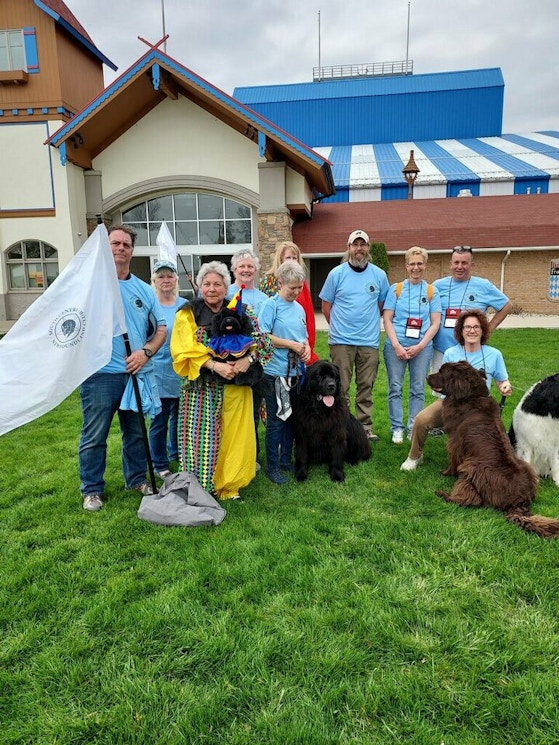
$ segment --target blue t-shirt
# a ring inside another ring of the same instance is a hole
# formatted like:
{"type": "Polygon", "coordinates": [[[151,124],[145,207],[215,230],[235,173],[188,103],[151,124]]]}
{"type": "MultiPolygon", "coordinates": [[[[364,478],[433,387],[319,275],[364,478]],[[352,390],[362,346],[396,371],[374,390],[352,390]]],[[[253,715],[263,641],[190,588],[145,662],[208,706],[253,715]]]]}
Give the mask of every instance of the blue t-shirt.
{"type": "MultiPolygon", "coordinates": [[[[154,291],[150,285],[131,274],[127,280],[118,280],[130,346],[132,351],[140,350],[145,344],[148,338],[150,319],[153,327],[166,326],[165,318],[154,291]]],[[[123,336],[115,336],[113,342],[111,361],[98,372],[107,373],[121,373],[126,372],[125,358],[127,357],[123,336]]],[[[153,360],[148,360],[141,370],[147,372],[153,369],[153,360]]]]}
{"type": "MultiPolygon", "coordinates": [[[[264,301],[268,299],[268,296],[263,292],[256,288],[248,289],[242,289],[242,303],[252,309],[256,315],[258,315],[260,308],[264,301]]],[[[229,289],[226,296],[226,300],[230,300],[240,288],[236,284],[232,284],[229,289]]]]}
{"type": "Polygon", "coordinates": [[[173,305],[169,306],[160,304],[161,309],[166,322],[167,330],[167,336],[164,344],[152,358],[154,368],[155,378],[159,393],[161,398],[179,398],[182,378],[174,372],[170,350],[170,345],[171,335],[177,310],[187,302],[184,298],[178,297],[173,305]]]}
{"type": "MultiPolygon", "coordinates": [[[[390,288],[384,304],[384,310],[394,310],[392,321],[398,342],[402,345],[407,347],[418,344],[422,340],[431,324],[430,314],[434,312],[441,312],[441,306],[440,297],[437,289],[433,286],[433,295],[430,302],[428,298],[428,284],[424,281],[418,284],[413,284],[406,280],[402,284],[400,296],[396,298],[396,290],[397,284],[393,284],[390,288]],[[408,318],[421,319],[421,325],[418,338],[405,337],[408,318]]],[[[387,336],[386,343],[390,345],[390,341],[387,336]]]]}
{"type": "MultiPolygon", "coordinates": [[[[278,294],[268,299],[261,305],[258,320],[261,332],[271,334],[280,338],[303,342],[307,341],[307,333],[305,313],[300,304],[294,301],[283,300],[278,294]]],[[[274,347],[273,355],[269,363],[264,366],[264,373],[276,377],[285,377],[288,373],[288,349],[274,347]]]]}
{"type": "Polygon", "coordinates": [[[458,281],[449,276],[437,280],[433,283],[440,293],[442,313],[440,327],[434,339],[434,348],[442,353],[457,342],[454,336],[454,326],[452,322],[448,322],[449,326],[445,328],[445,313],[448,308],[463,310],[476,308],[486,312],[490,306],[497,311],[501,310],[508,302],[508,298],[494,285],[487,279],[473,276],[468,280],[458,281]]]}
{"type": "Polygon", "coordinates": [[[443,356],[443,364],[447,362],[453,362],[466,361],[471,364],[474,368],[484,370],[487,377],[487,388],[491,388],[492,379],[501,382],[508,379],[508,375],[502,354],[498,349],[483,344],[477,352],[466,352],[461,345],[456,345],[447,349],[443,356]]]}
{"type": "Polygon", "coordinates": [[[330,270],[320,294],[321,299],[332,304],[329,327],[329,343],[378,348],[380,343],[380,313],[379,304],[384,303],[389,289],[389,285],[386,273],[378,267],[369,263],[363,271],[355,271],[347,261],[330,270]]]}

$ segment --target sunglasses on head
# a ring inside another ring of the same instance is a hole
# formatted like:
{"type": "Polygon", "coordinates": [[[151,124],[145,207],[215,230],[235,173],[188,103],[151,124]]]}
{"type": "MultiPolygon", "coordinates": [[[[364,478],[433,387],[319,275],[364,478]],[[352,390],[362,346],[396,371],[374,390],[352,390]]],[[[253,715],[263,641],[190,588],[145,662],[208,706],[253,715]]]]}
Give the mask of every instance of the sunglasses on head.
{"type": "Polygon", "coordinates": [[[468,253],[473,254],[473,251],[471,246],[463,245],[458,245],[460,246],[456,246],[452,249],[452,253],[456,253],[461,254],[468,253]]]}

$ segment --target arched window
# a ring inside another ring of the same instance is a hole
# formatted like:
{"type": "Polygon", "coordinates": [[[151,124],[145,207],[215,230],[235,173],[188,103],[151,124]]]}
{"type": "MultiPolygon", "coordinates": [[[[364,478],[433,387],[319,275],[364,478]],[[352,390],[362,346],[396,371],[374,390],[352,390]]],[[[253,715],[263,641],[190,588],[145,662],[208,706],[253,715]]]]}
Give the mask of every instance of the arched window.
{"type": "Polygon", "coordinates": [[[24,240],[9,248],[5,254],[9,285],[9,289],[14,291],[25,290],[44,290],[55,280],[59,273],[58,251],[48,244],[38,240],[24,240]]]}
{"type": "Polygon", "coordinates": [[[166,222],[177,245],[229,245],[252,244],[251,207],[223,196],[203,193],[183,192],[156,197],[140,203],[122,212],[122,222],[133,227],[137,233],[136,246],[156,246],[156,238],[163,220],[166,222]]]}

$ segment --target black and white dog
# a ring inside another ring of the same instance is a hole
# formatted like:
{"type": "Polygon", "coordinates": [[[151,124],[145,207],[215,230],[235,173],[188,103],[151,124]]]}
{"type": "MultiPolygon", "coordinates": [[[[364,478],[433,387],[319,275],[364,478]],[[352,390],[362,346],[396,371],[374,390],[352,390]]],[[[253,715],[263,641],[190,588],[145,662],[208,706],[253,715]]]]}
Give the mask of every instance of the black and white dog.
{"type": "Polygon", "coordinates": [[[549,477],[559,486],[559,372],[542,380],[533,385],[522,398],[515,410],[509,432],[509,438],[518,456],[530,464],[540,476],[549,477]]]}

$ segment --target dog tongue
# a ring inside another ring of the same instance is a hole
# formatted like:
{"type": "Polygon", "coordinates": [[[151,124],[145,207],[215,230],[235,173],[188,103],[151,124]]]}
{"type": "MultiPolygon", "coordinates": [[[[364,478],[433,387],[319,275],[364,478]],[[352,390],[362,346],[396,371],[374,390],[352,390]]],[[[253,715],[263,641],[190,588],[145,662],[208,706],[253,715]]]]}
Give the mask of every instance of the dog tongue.
{"type": "Polygon", "coordinates": [[[334,396],[330,395],[326,395],[328,396],[323,396],[322,400],[324,404],[328,407],[332,407],[334,404],[334,396]]]}

